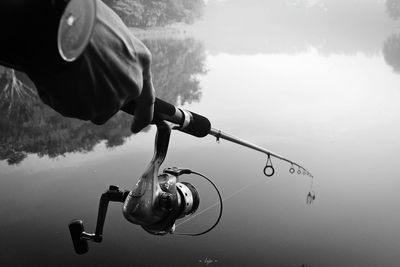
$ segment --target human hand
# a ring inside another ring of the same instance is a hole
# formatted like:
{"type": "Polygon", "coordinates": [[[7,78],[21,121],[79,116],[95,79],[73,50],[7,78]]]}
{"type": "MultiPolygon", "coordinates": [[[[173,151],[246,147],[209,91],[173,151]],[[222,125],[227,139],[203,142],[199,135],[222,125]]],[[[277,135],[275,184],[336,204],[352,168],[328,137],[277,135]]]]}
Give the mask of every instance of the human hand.
{"type": "Polygon", "coordinates": [[[116,14],[102,2],[97,0],[97,19],[91,39],[83,54],[75,61],[71,63],[66,63],[60,68],[54,68],[50,65],[39,68],[27,68],[26,71],[36,85],[39,95],[44,102],[65,116],[86,120],[90,120],[96,124],[102,124],[127,104],[133,101],[136,108],[131,130],[136,134],[152,121],[155,96],[152,80],[151,67],[151,53],[143,43],[135,37],[116,14]]]}

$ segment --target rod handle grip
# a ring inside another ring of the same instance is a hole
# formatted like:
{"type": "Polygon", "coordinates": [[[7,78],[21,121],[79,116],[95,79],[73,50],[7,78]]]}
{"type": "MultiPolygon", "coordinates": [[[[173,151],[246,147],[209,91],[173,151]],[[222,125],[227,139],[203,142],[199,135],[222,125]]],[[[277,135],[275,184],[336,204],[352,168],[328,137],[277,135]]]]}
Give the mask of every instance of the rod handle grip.
{"type": "MultiPolygon", "coordinates": [[[[203,137],[207,136],[210,132],[211,128],[211,124],[209,120],[205,117],[196,113],[186,110],[184,111],[167,102],[160,99],[156,97],[154,105],[154,115],[151,124],[156,124],[162,120],[165,120],[180,125],[177,129],[188,134],[192,135],[196,137],[203,137]],[[189,118],[184,118],[189,114],[189,118]]],[[[135,105],[134,101],[131,101],[122,108],[122,110],[134,116],[135,110],[135,105]]]]}

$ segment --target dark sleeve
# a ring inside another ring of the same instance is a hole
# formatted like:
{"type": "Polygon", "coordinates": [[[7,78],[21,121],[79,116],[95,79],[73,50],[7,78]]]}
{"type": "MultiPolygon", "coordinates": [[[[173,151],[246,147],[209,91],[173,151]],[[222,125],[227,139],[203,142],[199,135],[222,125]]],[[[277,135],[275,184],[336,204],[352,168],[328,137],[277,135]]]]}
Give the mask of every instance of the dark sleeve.
{"type": "Polygon", "coordinates": [[[39,95],[44,102],[63,115],[84,120],[90,120],[97,124],[103,124],[126,104],[140,95],[143,85],[143,72],[149,64],[150,53],[141,41],[134,37],[115,12],[114,12],[100,0],[96,0],[97,9],[96,16],[96,21],[90,41],[83,53],[75,62],[55,64],[56,68],[48,62],[47,64],[37,60],[37,65],[25,70],[28,75],[36,85],[39,95]]]}
{"type": "Polygon", "coordinates": [[[57,32],[60,17],[68,1],[60,0],[0,0],[0,64],[9,67],[23,71],[27,68],[30,68],[39,62],[43,64],[56,66],[62,63],[57,51],[57,32]]]}
{"type": "Polygon", "coordinates": [[[118,16],[100,0],[96,0],[97,9],[95,26],[89,43],[82,55],[74,62],[64,62],[59,55],[57,45],[57,34],[60,17],[64,8],[59,6],[64,0],[0,0],[0,11],[5,17],[1,18],[2,26],[10,25],[2,36],[5,45],[0,49],[0,62],[5,65],[25,72],[35,84],[41,100],[64,116],[93,121],[96,125],[104,123],[127,103],[140,95],[143,84],[143,70],[148,64],[150,53],[143,43],[136,39],[118,16]]]}

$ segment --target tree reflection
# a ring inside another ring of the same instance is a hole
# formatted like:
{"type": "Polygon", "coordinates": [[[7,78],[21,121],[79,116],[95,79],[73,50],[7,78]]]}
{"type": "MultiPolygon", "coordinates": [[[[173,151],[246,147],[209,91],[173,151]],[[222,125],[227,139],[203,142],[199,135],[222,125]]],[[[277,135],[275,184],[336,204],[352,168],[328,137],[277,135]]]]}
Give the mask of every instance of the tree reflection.
{"type": "MultiPolygon", "coordinates": [[[[393,34],[384,42],[383,52],[384,58],[387,64],[391,66],[395,72],[400,73],[400,34],[393,34]]],[[[398,20],[400,17],[400,0],[386,0],[386,12],[391,19],[398,20]]]]}
{"type": "Polygon", "coordinates": [[[150,1],[136,0],[108,0],[103,1],[112,8],[122,19],[127,26],[138,27],[144,28],[158,26],[165,26],[177,22],[192,23],[201,17],[206,3],[202,0],[154,0],[150,1]]]}
{"type": "Polygon", "coordinates": [[[384,58],[387,64],[393,67],[393,70],[398,73],[400,73],[400,34],[394,34],[388,38],[385,42],[384,44],[383,51],[384,58]]]}
{"type": "Polygon", "coordinates": [[[386,0],[386,11],[389,16],[390,17],[396,20],[400,18],[400,1],[398,0],[386,0]]]}
{"type": "MultiPolygon", "coordinates": [[[[98,142],[104,141],[107,147],[121,146],[131,134],[130,130],[131,116],[122,112],[118,113],[102,126],[98,126],[88,122],[64,117],[42,103],[38,97],[35,90],[30,90],[29,86],[25,86],[19,81],[23,80],[32,86],[25,76],[0,66],[0,160],[7,160],[8,164],[19,164],[30,152],[42,156],[56,157],[71,152],[90,152],[98,142]]],[[[200,90],[198,76],[205,73],[204,63],[205,59],[205,51],[203,45],[193,39],[160,39],[145,41],[153,55],[153,63],[154,82],[157,92],[157,96],[173,104],[181,104],[199,100],[200,96],[200,90]]]]}
{"type": "Polygon", "coordinates": [[[204,65],[205,59],[205,49],[202,43],[192,38],[187,38],[182,40],[172,39],[164,39],[154,40],[156,39],[143,40],[147,47],[152,51],[153,59],[152,70],[154,77],[154,84],[158,97],[166,100],[173,104],[181,105],[199,100],[201,95],[198,76],[207,73],[204,65]]]}

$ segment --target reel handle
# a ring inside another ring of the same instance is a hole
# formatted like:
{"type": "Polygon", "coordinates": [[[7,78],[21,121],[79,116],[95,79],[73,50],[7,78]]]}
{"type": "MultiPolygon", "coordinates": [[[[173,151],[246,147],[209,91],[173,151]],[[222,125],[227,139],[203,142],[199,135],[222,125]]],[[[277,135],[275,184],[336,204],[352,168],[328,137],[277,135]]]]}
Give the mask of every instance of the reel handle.
{"type": "Polygon", "coordinates": [[[73,244],[76,254],[84,254],[88,252],[89,248],[88,241],[99,243],[103,241],[102,240],[103,230],[109,202],[118,202],[123,203],[130,191],[124,191],[120,190],[118,186],[110,185],[109,189],[104,193],[102,195],[100,199],[96,228],[95,233],[91,233],[85,232],[84,226],[82,220],[74,220],[70,222],[68,226],[69,228],[73,244]]]}
{"type": "MultiPolygon", "coordinates": [[[[196,113],[178,108],[173,105],[156,97],[154,105],[154,116],[153,120],[150,124],[156,124],[164,120],[173,123],[179,126],[173,128],[181,131],[196,137],[203,137],[207,136],[210,132],[211,128],[211,124],[209,120],[205,117],[196,113]]],[[[135,110],[135,105],[134,101],[131,101],[122,108],[122,110],[134,116],[135,110]]]]}

